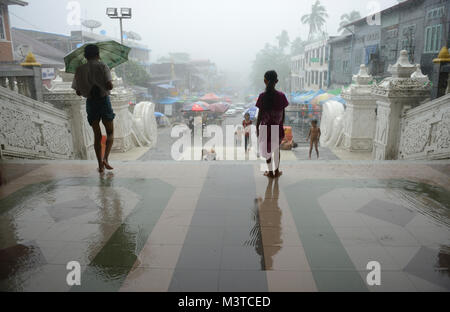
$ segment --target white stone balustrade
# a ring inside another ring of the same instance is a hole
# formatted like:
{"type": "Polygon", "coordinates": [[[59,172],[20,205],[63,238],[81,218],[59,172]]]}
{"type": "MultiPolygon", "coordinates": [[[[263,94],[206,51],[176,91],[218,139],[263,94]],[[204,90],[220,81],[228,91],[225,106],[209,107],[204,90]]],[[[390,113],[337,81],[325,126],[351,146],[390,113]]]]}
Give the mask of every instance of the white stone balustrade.
{"type": "Polygon", "coordinates": [[[399,159],[414,160],[424,160],[445,159],[450,158],[450,94],[446,95],[407,111],[403,117],[402,122],[401,138],[399,154],[399,159]]]}
{"type": "Polygon", "coordinates": [[[0,86],[0,134],[1,156],[7,158],[44,159],[74,159],[74,151],[71,130],[70,116],[65,110],[61,110],[47,103],[40,102],[6,88],[0,86]]]}
{"type": "Polygon", "coordinates": [[[343,139],[340,146],[350,151],[367,152],[371,152],[372,151],[376,122],[376,102],[371,93],[371,86],[370,84],[373,80],[372,76],[368,74],[366,65],[361,65],[359,73],[353,77],[354,84],[353,84],[347,89],[343,91],[342,96],[347,102],[347,107],[343,119],[343,139]]]}
{"type": "Polygon", "coordinates": [[[374,86],[372,90],[372,94],[376,101],[377,105],[377,118],[373,149],[373,158],[376,160],[391,160],[398,159],[400,138],[400,125],[402,116],[406,110],[419,106],[423,102],[430,97],[431,88],[429,84],[425,84],[419,79],[415,78],[411,78],[412,74],[417,71],[417,67],[409,62],[407,51],[403,50],[396,64],[389,66],[389,71],[392,75],[374,86]]]}

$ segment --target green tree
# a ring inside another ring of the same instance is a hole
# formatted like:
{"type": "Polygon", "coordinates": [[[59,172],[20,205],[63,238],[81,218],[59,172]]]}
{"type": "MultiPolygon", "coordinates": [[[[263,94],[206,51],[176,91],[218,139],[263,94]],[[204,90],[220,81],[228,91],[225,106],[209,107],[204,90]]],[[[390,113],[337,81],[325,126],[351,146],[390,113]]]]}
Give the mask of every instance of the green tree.
{"type": "Polygon", "coordinates": [[[279,48],[283,50],[283,52],[285,48],[289,46],[290,41],[288,33],[286,30],[283,30],[280,35],[275,38],[277,39],[279,48]]]}
{"type": "Polygon", "coordinates": [[[326,21],[326,18],[328,18],[328,15],[326,11],[326,8],[322,5],[321,4],[319,0],[315,0],[317,1],[312,5],[311,12],[310,14],[306,14],[301,17],[301,22],[306,25],[306,24],[309,25],[309,31],[308,40],[312,39],[313,35],[321,31],[326,21]]]}
{"type": "Polygon", "coordinates": [[[361,16],[359,12],[354,10],[349,13],[343,14],[341,17],[340,28],[339,26],[338,32],[343,32],[341,31],[345,30],[344,26],[348,25],[348,24],[357,20],[361,19],[361,16]]]}
{"type": "Polygon", "coordinates": [[[191,59],[189,54],[184,52],[177,52],[175,53],[170,53],[168,54],[170,55],[159,58],[158,61],[160,63],[186,63],[190,61],[191,59]]]}
{"type": "Polygon", "coordinates": [[[305,47],[308,42],[307,41],[303,41],[300,37],[297,37],[291,44],[291,55],[298,55],[304,52],[305,47]]]}
{"type": "Polygon", "coordinates": [[[135,61],[129,59],[129,61],[121,65],[116,68],[116,72],[117,76],[123,79],[126,84],[140,86],[144,87],[148,86],[148,83],[150,79],[150,75],[142,65],[135,61]]]}
{"type": "Polygon", "coordinates": [[[290,55],[285,54],[281,48],[270,44],[266,44],[264,48],[257,54],[255,59],[252,65],[251,80],[253,86],[255,90],[261,90],[264,86],[263,81],[265,72],[269,70],[273,70],[277,71],[279,78],[279,82],[278,87],[283,90],[287,90],[288,86],[287,79],[290,78],[290,55]]]}

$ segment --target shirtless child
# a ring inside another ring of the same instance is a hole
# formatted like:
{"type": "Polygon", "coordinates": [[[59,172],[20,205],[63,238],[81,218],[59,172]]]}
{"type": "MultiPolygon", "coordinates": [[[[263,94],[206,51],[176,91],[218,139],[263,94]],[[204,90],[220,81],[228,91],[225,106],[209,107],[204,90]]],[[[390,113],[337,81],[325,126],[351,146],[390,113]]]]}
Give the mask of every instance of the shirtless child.
{"type": "Polygon", "coordinates": [[[308,136],[308,140],[311,139],[310,142],[310,148],[309,155],[309,159],[311,159],[312,155],[313,146],[315,146],[315,148],[317,155],[318,160],[319,158],[319,154],[318,145],[321,135],[321,131],[319,127],[318,128],[318,124],[317,120],[313,120],[311,123],[311,128],[308,136]]]}

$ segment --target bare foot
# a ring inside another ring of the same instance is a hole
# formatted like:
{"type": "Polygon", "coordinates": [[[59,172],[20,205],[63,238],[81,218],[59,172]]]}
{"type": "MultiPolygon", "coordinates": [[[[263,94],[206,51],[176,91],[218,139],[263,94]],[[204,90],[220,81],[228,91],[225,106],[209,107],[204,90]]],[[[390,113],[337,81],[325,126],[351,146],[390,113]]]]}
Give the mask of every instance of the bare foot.
{"type": "Polygon", "coordinates": [[[106,169],[109,170],[114,170],[114,168],[110,166],[107,160],[104,160],[103,163],[106,169]]]}
{"type": "Polygon", "coordinates": [[[275,174],[275,177],[278,178],[282,176],[283,174],[283,172],[278,170],[277,170],[275,174]]]}
{"type": "Polygon", "coordinates": [[[103,174],[105,171],[104,167],[101,167],[96,170],[101,174],[103,174]]]}
{"type": "Polygon", "coordinates": [[[270,172],[266,171],[264,174],[264,176],[271,178],[274,178],[275,177],[273,173],[274,172],[270,172]]]}

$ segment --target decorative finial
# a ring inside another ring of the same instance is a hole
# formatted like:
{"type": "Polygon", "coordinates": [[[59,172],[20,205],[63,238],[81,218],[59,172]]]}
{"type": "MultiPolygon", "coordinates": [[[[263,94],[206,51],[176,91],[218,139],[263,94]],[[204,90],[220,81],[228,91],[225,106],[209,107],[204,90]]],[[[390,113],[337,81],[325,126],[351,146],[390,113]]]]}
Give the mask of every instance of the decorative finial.
{"type": "Polygon", "coordinates": [[[411,78],[421,82],[421,83],[425,84],[429,83],[429,79],[427,75],[425,75],[422,73],[420,64],[416,64],[416,70],[411,76],[411,78]]]}
{"type": "Polygon", "coordinates": [[[366,65],[362,64],[360,67],[360,69],[358,74],[353,76],[353,80],[355,81],[357,85],[367,85],[373,80],[372,76],[368,73],[366,65]]]}
{"type": "Polygon", "coordinates": [[[33,53],[30,51],[26,57],[24,62],[20,64],[22,65],[20,66],[31,67],[38,67],[43,66],[39,63],[38,63],[33,53]]]}
{"type": "Polygon", "coordinates": [[[450,54],[446,46],[444,46],[441,50],[437,58],[433,60],[433,63],[441,63],[450,62],[450,54]]]}
{"type": "Polygon", "coordinates": [[[389,66],[388,70],[392,75],[395,78],[410,78],[412,74],[416,69],[416,66],[412,64],[409,62],[408,53],[405,49],[400,52],[400,56],[396,64],[392,65],[389,66]]]}

